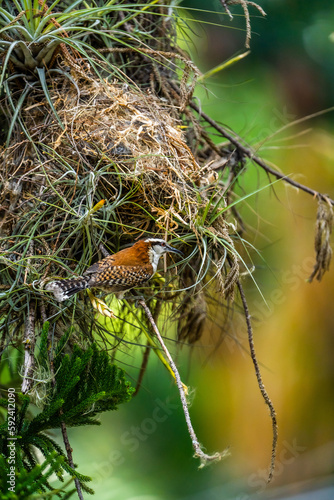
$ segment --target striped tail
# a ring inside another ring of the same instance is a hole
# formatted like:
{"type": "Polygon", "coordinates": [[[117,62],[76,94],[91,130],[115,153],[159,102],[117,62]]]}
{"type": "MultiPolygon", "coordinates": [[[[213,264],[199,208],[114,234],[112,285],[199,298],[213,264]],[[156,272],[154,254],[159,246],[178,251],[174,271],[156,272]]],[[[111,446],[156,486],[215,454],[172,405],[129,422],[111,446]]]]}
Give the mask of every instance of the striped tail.
{"type": "Polygon", "coordinates": [[[68,299],[73,295],[84,289],[88,288],[88,284],[89,278],[72,278],[70,279],[55,281],[49,283],[45,286],[45,290],[53,292],[54,296],[57,301],[61,302],[68,299]]]}

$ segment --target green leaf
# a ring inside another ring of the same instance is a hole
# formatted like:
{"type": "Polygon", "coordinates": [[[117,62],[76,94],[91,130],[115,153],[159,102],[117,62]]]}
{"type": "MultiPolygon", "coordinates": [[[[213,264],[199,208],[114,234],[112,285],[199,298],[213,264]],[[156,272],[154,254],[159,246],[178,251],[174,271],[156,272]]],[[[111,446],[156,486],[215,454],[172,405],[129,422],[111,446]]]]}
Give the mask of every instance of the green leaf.
{"type": "Polygon", "coordinates": [[[58,122],[62,129],[63,131],[65,128],[57,113],[52,101],[47,84],[45,76],[45,70],[44,68],[40,68],[36,67],[38,74],[44,93],[51,108],[58,122]]]}

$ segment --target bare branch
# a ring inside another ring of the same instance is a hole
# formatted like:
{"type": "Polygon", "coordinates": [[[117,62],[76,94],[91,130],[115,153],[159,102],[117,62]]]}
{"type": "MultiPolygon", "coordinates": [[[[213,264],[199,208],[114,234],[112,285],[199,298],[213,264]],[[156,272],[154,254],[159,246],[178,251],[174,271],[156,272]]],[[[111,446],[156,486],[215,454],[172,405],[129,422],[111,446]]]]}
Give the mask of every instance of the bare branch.
{"type": "Polygon", "coordinates": [[[136,385],[135,390],[132,397],[136,396],[138,394],[143,378],[145,372],[147,367],[149,356],[151,349],[150,343],[149,345],[148,343],[145,349],[141,366],[138,378],[136,385]]]}
{"type": "MultiPolygon", "coordinates": [[[[61,429],[64,443],[66,451],[69,464],[72,469],[75,470],[74,461],[73,463],[72,449],[69,442],[66,425],[64,421],[61,421],[61,429]]],[[[74,480],[77,491],[78,496],[80,500],[84,500],[80,483],[78,479],[79,478],[74,478],[74,480]]],[[[63,411],[61,408],[59,411],[60,415],[63,415],[63,411]]]]}
{"type": "Polygon", "coordinates": [[[277,445],[278,433],[278,429],[275,409],[272,403],[264,386],[261,375],[256,355],[253,337],[253,334],[250,315],[244,291],[242,285],[238,279],[237,284],[240,294],[245,315],[246,322],[247,326],[249,347],[250,347],[250,352],[253,363],[258,384],[262,396],[265,402],[269,409],[272,422],[273,437],[272,444],[272,449],[271,460],[267,482],[269,483],[272,479],[275,466],[275,462],[277,445]]]}
{"type": "Polygon", "coordinates": [[[220,460],[228,455],[228,451],[218,452],[212,455],[204,453],[198,440],[192,425],[189,413],[184,386],[181,380],[178,370],[165,344],[154,320],[150,310],[143,299],[142,299],[137,302],[142,306],[153,329],[173,371],[179,392],[185,419],[195,452],[194,456],[200,458],[201,463],[200,468],[204,467],[208,462],[220,460]]]}
{"type": "MultiPolygon", "coordinates": [[[[70,445],[65,422],[61,419],[61,430],[67,456],[68,462],[71,468],[75,470],[72,453],[72,449],[70,445]]],[[[52,335],[50,330],[48,333],[48,343],[49,345],[48,354],[50,365],[51,379],[52,387],[55,388],[56,384],[54,369],[53,351],[51,347],[52,345],[52,335]]],[[[74,480],[78,496],[80,500],[84,500],[80,483],[78,478],[74,478],[74,480]]],[[[60,416],[62,417],[64,413],[62,408],[60,408],[59,411],[60,416]]]]}
{"type": "MultiPolygon", "coordinates": [[[[272,175],[278,179],[281,179],[285,182],[313,196],[330,203],[334,206],[334,200],[321,193],[306,186],[277,171],[270,167],[249,148],[245,147],[242,143],[218,124],[198,107],[193,101],[188,104],[208,123],[214,128],[243,154],[259,166],[269,174],[272,175]]],[[[177,88],[172,83],[173,88],[177,90],[177,88]]]]}

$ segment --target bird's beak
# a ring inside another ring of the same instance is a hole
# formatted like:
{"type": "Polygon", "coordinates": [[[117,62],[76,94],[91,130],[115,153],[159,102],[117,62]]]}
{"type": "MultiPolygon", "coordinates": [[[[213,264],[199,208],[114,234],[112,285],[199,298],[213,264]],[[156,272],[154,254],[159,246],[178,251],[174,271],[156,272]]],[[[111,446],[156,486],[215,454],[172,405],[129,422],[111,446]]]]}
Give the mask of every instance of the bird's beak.
{"type": "Polygon", "coordinates": [[[166,252],[176,253],[180,255],[180,256],[184,256],[183,252],[167,244],[166,245],[166,252]]]}

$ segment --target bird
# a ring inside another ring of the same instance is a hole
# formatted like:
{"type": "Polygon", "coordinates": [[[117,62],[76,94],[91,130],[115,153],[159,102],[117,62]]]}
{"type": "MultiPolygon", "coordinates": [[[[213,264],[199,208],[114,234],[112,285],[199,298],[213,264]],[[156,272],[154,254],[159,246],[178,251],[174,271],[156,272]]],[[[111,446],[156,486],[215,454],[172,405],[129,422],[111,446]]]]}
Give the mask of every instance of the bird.
{"type": "Polygon", "coordinates": [[[135,243],[130,247],[108,256],[94,264],[85,271],[82,277],[78,277],[53,281],[49,283],[45,286],[45,290],[53,293],[56,300],[62,302],[68,299],[80,291],[92,288],[97,288],[109,293],[114,293],[118,299],[123,299],[125,293],[134,287],[141,286],[153,277],[157,270],[160,257],[166,253],[175,253],[184,256],[181,251],[169,245],[165,240],[158,238],[146,238],[135,243]]]}

